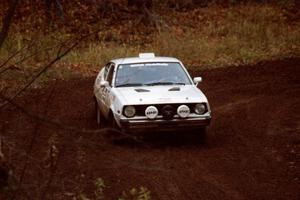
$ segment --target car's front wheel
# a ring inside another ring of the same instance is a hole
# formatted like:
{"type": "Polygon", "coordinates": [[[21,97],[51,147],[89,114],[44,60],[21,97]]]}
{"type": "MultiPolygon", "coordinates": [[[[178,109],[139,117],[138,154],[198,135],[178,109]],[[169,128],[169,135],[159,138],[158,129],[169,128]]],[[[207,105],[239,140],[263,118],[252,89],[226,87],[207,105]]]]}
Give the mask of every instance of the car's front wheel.
{"type": "Polygon", "coordinates": [[[198,138],[198,141],[202,142],[200,143],[205,143],[207,135],[206,127],[199,127],[198,129],[193,131],[194,136],[198,138]]]}
{"type": "Polygon", "coordinates": [[[110,112],[108,122],[108,127],[113,129],[117,129],[118,131],[119,128],[113,114],[111,113],[113,112],[110,112]]]}

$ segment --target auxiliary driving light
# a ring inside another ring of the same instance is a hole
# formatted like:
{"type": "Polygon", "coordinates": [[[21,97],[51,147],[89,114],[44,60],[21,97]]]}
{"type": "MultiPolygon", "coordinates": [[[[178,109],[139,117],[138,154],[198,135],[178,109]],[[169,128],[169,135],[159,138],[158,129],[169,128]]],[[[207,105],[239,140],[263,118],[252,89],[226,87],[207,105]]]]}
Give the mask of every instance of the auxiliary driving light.
{"type": "Polygon", "coordinates": [[[145,110],[145,114],[149,119],[153,119],[157,117],[158,113],[158,109],[154,106],[148,106],[145,110]]]}
{"type": "Polygon", "coordinates": [[[188,106],[184,105],[182,105],[177,108],[177,113],[181,118],[185,118],[190,114],[190,110],[188,106]]]}

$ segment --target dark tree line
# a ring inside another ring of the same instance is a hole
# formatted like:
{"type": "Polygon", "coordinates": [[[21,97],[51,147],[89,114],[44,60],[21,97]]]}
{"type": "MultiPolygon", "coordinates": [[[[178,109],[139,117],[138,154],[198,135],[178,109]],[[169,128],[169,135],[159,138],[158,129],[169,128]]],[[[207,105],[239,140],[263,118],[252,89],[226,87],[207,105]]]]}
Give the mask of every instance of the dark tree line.
{"type": "Polygon", "coordinates": [[[5,15],[3,19],[3,25],[0,34],[0,49],[4,41],[7,36],[10,26],[11,22],[15,12],[17,5],[19,1],[20,0],[11,0],[9,4],[9,7],[6,14],[5,15]]]}

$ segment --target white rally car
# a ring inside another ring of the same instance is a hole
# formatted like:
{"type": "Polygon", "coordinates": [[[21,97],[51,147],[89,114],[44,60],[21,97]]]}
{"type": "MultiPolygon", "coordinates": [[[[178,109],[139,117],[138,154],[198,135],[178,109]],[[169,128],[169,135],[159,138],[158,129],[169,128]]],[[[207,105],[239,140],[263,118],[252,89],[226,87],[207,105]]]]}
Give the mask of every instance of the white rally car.
{"type": "Polygon", "coordinates": [[[106,126],[110,126],[119,130],[132,132],[153,130],[157,131],[172,130],[192,130],[205,131],[205,127],[210,124],[211,114],[210,107],[207,98],[197,86],[198,83],[202,81],[202,77],[196,77],[192,80],[186,69],[178,59],[169,57],[157,57],[152,53],[142,53],[137,57],[116,59],[111,61],[103,67],[97,76],[94,85],[94,93],[97,118],[97,122],[101,127],[106,126]]]}

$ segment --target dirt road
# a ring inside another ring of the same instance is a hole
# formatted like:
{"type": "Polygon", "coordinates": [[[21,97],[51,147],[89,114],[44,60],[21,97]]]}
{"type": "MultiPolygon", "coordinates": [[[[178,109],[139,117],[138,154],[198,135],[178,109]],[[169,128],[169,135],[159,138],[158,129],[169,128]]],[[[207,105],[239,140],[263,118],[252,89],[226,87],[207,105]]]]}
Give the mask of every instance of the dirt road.
{"type": "MultiPolygon", "coordinates": [[[[146,135],[140,142],[115,134],[107,133],[85,133],[60,129],[51,125],[35,121],[14,107],[7,108],[0,113],[1,125],[1,134],[7,143],[5,150],[12,164],[14,177],[19,180],[22,172],[25,176],[21,181],[22,190],[16,196],[28,196],[53,199],[69,199],[83,192],[88,198],[93,198],[94,180],[100,176],[106,185],[104,192],[106,199],[115,199],[122,196],[122,191],[127,191],[134,187],[146,187],[151,193],[152,199],[168,200],[203,199],[299,199],[300,193],[300,59],[277,61],[256,65],[194,72],[193,75],[201,75],[204,80],[199,86],[207,95],[211,103],[213,119],[208,131],[207,143],[203,144],[187,133],[178,133],[146,135]]],[[[30,113],[68,126],[92,130],[97,129],[94,117],[92,94],[93,78],[85,80],[57,81],[44,90],[32,90],[25,96],[16,101],[30,113]]]]}

